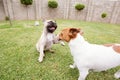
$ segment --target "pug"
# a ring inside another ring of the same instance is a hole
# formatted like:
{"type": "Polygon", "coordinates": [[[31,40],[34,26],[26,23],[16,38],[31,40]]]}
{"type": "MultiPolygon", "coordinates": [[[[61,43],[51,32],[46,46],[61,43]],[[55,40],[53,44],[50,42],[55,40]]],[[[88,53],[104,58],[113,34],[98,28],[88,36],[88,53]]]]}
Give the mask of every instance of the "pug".
{"type": "MultiPolygon", "coordinates": [[[[49,50],[47,51],[53,52],[53,50],[51,50],[52,45],[60,42],[59,40],[58,42],[57,36],[54,34],[53,34],[56,29],[57,29],[57,25],[56,21],[52,20],[46,20],[42,23],[44,23],[44,26],[42,34],[36,45],[37,50],[40,54],[38,60],[40,62],[42,62],[44,57],[45,56],[44,51],[49,50]]],[[[66,45],[62,42],[61,43],[62,45],[66,45]]]]}

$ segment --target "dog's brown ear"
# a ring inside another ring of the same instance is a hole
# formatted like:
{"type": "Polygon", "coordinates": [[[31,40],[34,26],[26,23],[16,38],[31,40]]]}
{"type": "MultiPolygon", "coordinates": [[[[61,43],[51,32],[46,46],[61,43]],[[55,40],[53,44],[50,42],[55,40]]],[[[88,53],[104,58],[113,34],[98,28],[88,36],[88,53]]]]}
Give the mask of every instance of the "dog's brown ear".
{"type": "Polygon", "coordinates": [[[77,28],[77,32],[81,34],[82,36],[84,34],[83,30],[82,30],[79,28],[77,28]]]}
{"type": "Polygon", "coordinates": [[[79,34],[80,30],[81,29],[75,28],[70,28],[69,32],[69,36],[72,38],[75,38],[78,32],[79,34]]]}
{"type": "Polygon", "coordinates": [[[75,32],[79,33],[81,29],[79,28],[70,28],[70,32],[74,33],[75,32]]]}

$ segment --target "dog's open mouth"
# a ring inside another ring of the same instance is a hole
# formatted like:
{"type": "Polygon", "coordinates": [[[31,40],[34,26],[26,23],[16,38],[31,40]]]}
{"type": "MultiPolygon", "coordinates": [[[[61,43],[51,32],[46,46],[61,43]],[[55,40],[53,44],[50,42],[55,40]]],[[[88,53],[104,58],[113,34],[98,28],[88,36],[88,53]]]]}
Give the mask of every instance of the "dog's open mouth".
{"type": "Polygon", "coordinates": [[[51,30],[55,30],[55,27],[50,27],[49,29],[51,30]]]}

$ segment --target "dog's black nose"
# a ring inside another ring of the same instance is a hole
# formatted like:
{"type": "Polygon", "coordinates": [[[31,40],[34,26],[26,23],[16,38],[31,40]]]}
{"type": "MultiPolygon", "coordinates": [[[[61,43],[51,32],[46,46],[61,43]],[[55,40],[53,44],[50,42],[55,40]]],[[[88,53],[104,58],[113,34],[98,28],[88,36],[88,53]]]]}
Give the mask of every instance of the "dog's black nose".
{"type": "Polygon", "coordinates": [[[60,37],[58,40],[59,41],[61,41],[60,37]]]}

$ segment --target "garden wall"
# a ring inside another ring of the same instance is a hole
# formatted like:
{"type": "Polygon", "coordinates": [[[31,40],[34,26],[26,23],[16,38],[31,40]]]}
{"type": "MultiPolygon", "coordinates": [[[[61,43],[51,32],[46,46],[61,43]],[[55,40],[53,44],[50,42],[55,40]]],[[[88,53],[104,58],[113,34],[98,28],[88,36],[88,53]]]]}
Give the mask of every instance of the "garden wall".
{"type": "Polygon", "coordinates": [[[2,0],[0,0],[0,20],[4,20],[5,18],[5,13],[2,0]]]}
{"type": "Polygon", "coordinates": [[[53,19],[59,18],[60,19],[66,19],[81,20],[86,21],[99,22],[112,23],[116,24],[120,24],[120,0],[57,0],[58,4],[58,7],[55,9],[51,9],[47,7],[48,0],[34,0],[32,5],[31,5],[27,8],[19,2],[21,1],[19,0],[0,0],[0,20],[4,20],[6,15],[7,16],[10,15],[10,18],[13,20],[24,20],[28,19],[33,20],[48,19],[52,18],[53,19]],[[85,5],[85,8],[81,11],[76,11],[74,7],[76,3],[81,3],[85,5]],[[107,17],[105,18],[101,18],[101,14],[104,12],[107,13],[107,17]]]}

